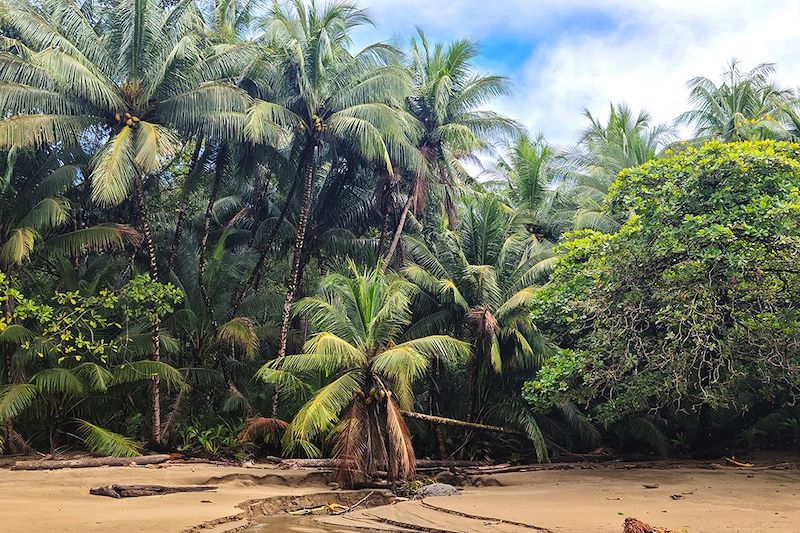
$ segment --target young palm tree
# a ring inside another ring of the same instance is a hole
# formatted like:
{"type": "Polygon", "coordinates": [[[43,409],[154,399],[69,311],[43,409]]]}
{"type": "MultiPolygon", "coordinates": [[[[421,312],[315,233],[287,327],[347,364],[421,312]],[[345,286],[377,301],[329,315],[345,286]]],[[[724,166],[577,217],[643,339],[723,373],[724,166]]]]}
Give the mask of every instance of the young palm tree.
{"type": "Polygon", "coordinates": [[[470,40],[457,40],[447,46],[440,43],[431,46],[423,32],[418,29],[418,37],[412,41],[412,61],[410,67],[415,89],[407,101],[408,110],[422,126],[422,134],[418,141],[418,148],[426,164],[422,172],[412,174],[408,189],[408,195],[386,257],[386,264],[390,263],[395,252],[410,209],[418,213],[431,189],[435,190],[442,199],[449,226],[454,228],[456,221],[454,192],[463,184],[472,182],[472,178],[462,163],[476,160],[475,153],[486,149],[493,137],[506,134],[516,135],[522,129],[518,123],[493,111],[483,110],[482,106],[493,98],[509,94],[508,80],[500,76],[486,76],[475,72],[474,61],[478,54],[478,46],[470,40]]]}
{"type": "MultiPolygon", "coordinates": [[[[160,8],[155,0],[121,0],[103,15],[103,24],[94,25],[79,6],[71,2],[51,2],[22,5],[5,4],[2,15],[3,21],[18,37],[4,39],[5,51],[0,57],[0,99],[7,114],[0,122],[0,149],[79,143],[89,128],[106,140],[92,162],[91,177],[93,199],[107,206],[120,204],[134,191],[152,279],[159,279],[158,261],[144,188],[145,177],[157,173],[174,154],[178,142],[175,131],[191,134],[203,130],[209,135],[231,133],[231,121],[225,112],[246,110],[248,98],[229,83],[206,79],[203,75],[199,29],[202,22],[192,2],[182,2],[170,10],[160,8]]],[[[157,444],[160,438],[159,380],[153,379],[152,438],[157,444]]],[[[159,323],[153,323],[153,360],[160,360],[159,323]]]]}
{"type": "Polygon", "coordinates": [[[384,45],[373,45],[353,55],[348,50],[353,29],[370,22],[366,12],[347,2],[332,3],[319,8],[314,0],[308,5],[300,0],[295,0],[289,8],[276,3],[263,22],[266,44],[275,51],[276,75],[268,93],[248,111],[247,133],[253,141],[275,145],[284,139],[287,129],[292,135],[288,148],[297,160],[296,180],[300,181],[300,202],[292,266],[288,282],[277,355],[285,356],[291,308],[299,282],[316,171],[323,153],[328,154],[337,162],[337,149],[343,149],[363,161],[380,161],[389,173],[393,172],[389,148],[390,139],[403,139],[406,135],[397,107],[408,92],[408,76],[396,62],[394,50],[384,45]]]}
{"type": "Polygon", "coordinates": [[[300,445],[309,453],[318,453],[311,441],[333,430],[336,434],[334,456],[340,460],[339,481],[348,487],[377,471],[387,471],[392,479],[410,479],[415,473],[415,457],[409,434],[400,410],[413,408],[413,385],[428,369],[432,359],[437,357],[447,363],[467,357],[470,346],[449,336],[433,335],[401,341],[411,320],[410,306],[413,286],[406,281],[384,272],[380,265],[372,271],[360,271],[353,262],[348,261],[349,275],[334,273],[325,276],[320,284],[319,294],[299,300],[293,312],[308,319],[315,332],[306,343],[302,354],[285,356],[268,363],[258,373],[266,381],[298,389],[303,381],[322,375],[327,381],[299,411],[287,430],[285,440],[288,449],[300,445]]]}
{"type": "MultiPolygon", "coordinates": [[[[75,164],[63,164],[71,155],[60,150],[44,151],[23,151],[15,147],[7,153],[4,164],[0,164],[0,269],[11,274],[27,259],[38,244],[44,243],[50,252],[75,256],[87,251],[100,251],[123,247],[125,243],[138,244],[138,234],[128,226],[117,224],[105,224],[63,232],[63,226],[70,214],[70,206],[63,194],[79,180],[80,168],[75,164]]],[[[68,161],[76,164],[80,161],[68,161]]]]}
{"type": "Polygon", "coordinates": [[[573,213],[573,222],[576,229],[591,228],[600,231],[615,231],[620,222],[604,213],[604,200],[610,186],[617,178],[620,171],[626,168],[638,166],[656,157],[673,138],[673,130],[665,124],[651,126],[651,118],[645,110],[641,110],[636,116],[626,104],[612,104],[607,122],[603,122],[585,109],[584,113],[590,124],[583,132],[579,143],[568,157],[573,168],[570,177],[564,184],[562,193],[573,213]]]}
{"type": "MultiPolygon", "coordinates": [[[[465,395],[468,399],[467,416],[471,421],[479,421],[490,397],[499,402],[508,391],[501,378],[536,369],[548,348],[529,319],[529,304],[534,297],[537,286],[554,264],[555,258],[549,246],[542,244],[521,225],[512,210],[490,195],[480,194],[464,198],[464,219],[457,232],[444,231],[429,245],[422,240],[406,235],[406,245],[411,258],[402,273],[421,290],[421,298],[432,310],[414,326],[422,331],[449,323],[459,335],[469,339],[473,346],[465,395]]],[[[540,457],[547,456],[543,440],[534,421],[521,415],[527,422],[526,431],[536,445],[540,457]]]]}
{"type": "Polygon", "coordinates": [[[695,77],[688,82],[691,103],[694,107],[680,116],[678,121],[687,124],[695,124],[700,139],[718,138],[725,141],[755,140],[788,136],[782,118],[782,108],[792,97],[791,91],[779,89],[770,79],[775,70],[774,64],[767,63],[761,64],[746,72],[741,71],[739,61],[731,59],[720,85],[705,77],[695,77]]]}

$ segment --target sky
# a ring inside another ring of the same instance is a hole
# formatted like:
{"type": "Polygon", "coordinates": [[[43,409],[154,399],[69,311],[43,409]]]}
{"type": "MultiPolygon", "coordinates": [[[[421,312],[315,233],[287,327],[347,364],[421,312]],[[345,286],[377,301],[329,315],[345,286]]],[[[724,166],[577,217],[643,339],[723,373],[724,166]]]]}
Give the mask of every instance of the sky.
{"type": "MultiPolygon", "coordinates": [[[[430,40],[448,41],[466,37],[481,43],[480,72],[504,74],[510,78],[515,95],[493,102],[490,107],[518,119],[534,133],[543,133],[551,142],[565,146],[574,143],[586,122],[581,112],[584,108],[601,117],[607,116],[609,103],[626,102],[635,110],[646,108],[656,123],[669,122],[688,108],[686,81],[699,74],[718,81],[733,56],[747,69],[764,62],[777,63],[776,79],[782,87],[800,88],[800,0],[777,0],[770,2],[730,0],[361,0],[371,13],[377,27],[361,30],[356,41],[391,41],[406,44],[417,26],[424,28],[430,40]]],[[[689,135],[685,127],[679,133],[689,135]]]]}

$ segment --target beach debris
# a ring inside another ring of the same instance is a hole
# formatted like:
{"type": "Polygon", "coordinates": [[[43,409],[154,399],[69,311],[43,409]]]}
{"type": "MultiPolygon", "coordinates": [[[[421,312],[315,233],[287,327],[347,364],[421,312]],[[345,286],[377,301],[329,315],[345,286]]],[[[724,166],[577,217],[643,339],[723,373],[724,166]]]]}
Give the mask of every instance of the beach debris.
{"type": "Polygon", "coordinates": [[[659,488],[659,484],[657,483],[646,483],[648,484],[643,484],[643,487],[647,489],[655,489],[659,488]]]}
{"type": "Polygon", "coordinates": [[[686,533],[686,530],[673,530],[665,528],[653,526],[632,517],[628,517],[625,519],[623,533],[686,533]]]}
{"type": "Polygon", "coordinates": [[[749,468],[755,466],[750,463],[744,463],[736,460],[735,457],[727,457],[723,456],[722,461],[729,466],[733,466],[741,468],[749,468]]]}
{"type": "Polygon", "coordinates": [[[159,464],[168,461],[174,457],[166,454],[134,457],[92,457],[68,460],[17,461],[11,468],[11,470],[49,470],[71,468],[85,468],[103,466],[133,466],[159,464]]]}
{"type": "Polygon", "coordinates": [[[172,487],[157,485],[128,485],[112,484],[112,485],[94,488],[91,488],[89,492],[92,495],[105,496],[115,498],[123,498],[152,496],[188,492],[205,492],[214,490],[218,487],[212,486],[178,486],[172,487]]]}
{"type": "Polygon", "coordinates": [[[349,507],[336,503],[330,503],[324,505],[313,507],[299,509],[291,511],[287,511],[289,515],[297,516],[301,516],[321,514],[340,514],[347,511],[349,507]]]}
{"type": "Polygon", "coordinates": [[[684,496],[680,494],[673,494],[669,497],[673,500],[679,500],[684,499],[684,496]]]}
{"type": "Polygon", "coordinates": [[[420,499],[430,497],[437,497],[454,496],[459,494],[459,489],[455,486],[443,483],[433,483],[419,488],[414,493],[414,499],[420,499]]]}

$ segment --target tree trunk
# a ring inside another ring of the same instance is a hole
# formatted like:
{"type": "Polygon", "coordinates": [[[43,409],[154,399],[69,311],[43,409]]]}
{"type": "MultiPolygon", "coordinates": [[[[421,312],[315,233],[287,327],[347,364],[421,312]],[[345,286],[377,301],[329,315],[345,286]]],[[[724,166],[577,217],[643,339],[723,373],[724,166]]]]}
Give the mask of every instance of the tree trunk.
{"type": "Polygon", "coordinates": [[[234,293],[234,298],[232,302],[232,308],[231,315],[235,314],[247,293],[254,284],[269,254],[270,249],[287,214],[288,210],[297,188],[297,180],[292,185],[278,219],[268,238],[262,246],[259,258],[256,263],[248,279],[238,292],[234,293]]]}
{"type": "MultiPolygon", "coordinates": [[[[150,275],[153,281],[159,281],[159,276],[156,252],[148,212],[141,173],[137,171],[135,178],[135,185],[137,201],[146,250],[148,255],[150,275]]],[[[160,427],[161,423],[160,408],[160,379],[156,375],[151,381],[151,438],[153,443],[161,444],[161,434],[160,427]]],[[[152,332],[153,352],[150,360],[160,361],[160,319],[157,315],[152,322],[152,332]]]]}
{"type": "Polygon", "coordinates": [[[391,243],[383,262],[382,269],[385,271],[389,264],[390,264],[398,246],[407,217],[413,202],[414,193],[412,191],[405,204],[391,243]]]}
{"type": "Polygon", "coordinates": [[[67,460],[51,460],[17,461],[11,468],[11,470],[47,470],[71,468],[83,468],[103,466],[128,466],[132,464],[140,465],[157,464],[163,463],[171,459],[170,455],[163,454],[161,455],[154,455],[134,457],[96,457],[67,460]]]}
{"type": "Polygon", "coordinates": [[[436,416],[428,415],[421,413],[406,411],[401,411],[401,414],[405,417],[420,420],[431,423],[454,426],[468,429],[510,434],[519,435],[519,431],[513,429],[497,426],[483,424],[436,416]]]}
{"type": "MultiPolygon", "coordinates": [[[[302,259],[311,201],[315,163],[315,155],[316,143],[312,142],[306,149],[306,153],[304,157],[304,185],[302,201],[298,219],[297,235],[293,252],[293,262],[283,308],[279,338],[277,357],[283,357],[286,353],[292,305],[299,280],[300,263],[302,259]]],[[[278,399],[279,389],[276,385],[273,395],[272,417],[277,417],[278,399]]]]}
{"type": "Polygon", "coordinates": [[[206,256],[212,215],[227,158],[227,147],[224,143],[219,146],[216,158],[216,167],[213,181],[205,214],[199,248],[198,279],[198,286],[207,312],[209,316],[214,332],[218,329],[210,299],[205,284],[205,276],[207,265],[207,258],[206,256]]]}
{"type": "Polygon", "coordinates": [[[176,225],[168,261],[168,271],[174,270],[175,265],[180,247],[180,241],[188,211],[189,185],[190,177],[195,173],[203,143],[203,136],[199,135],[196,141],[195,150],[192,157],[188,174],[182,190],[180,203],[176,225]]]}

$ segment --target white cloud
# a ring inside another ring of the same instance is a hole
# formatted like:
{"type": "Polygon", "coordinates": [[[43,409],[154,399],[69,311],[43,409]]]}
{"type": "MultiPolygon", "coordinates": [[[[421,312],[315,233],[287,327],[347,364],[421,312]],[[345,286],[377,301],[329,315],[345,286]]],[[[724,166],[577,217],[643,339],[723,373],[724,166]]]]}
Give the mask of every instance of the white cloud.
{"type": "Polygon", "coordinates": [[[521,120],[533,130],[543,132],[555,142],[570,143],[585,123],[579,112],[584,106],[603,117],[610,102],[626,101],[634,108],[647,107],[656,122],[670,121],[687,108],[686,80],[700,74],[717,80],[730,57],[738,57],[747,68],[762,62],[778,62],[777,78],[784,86],[800,86],[800,2],[772,2],[768,6],[750,1],[696,0],[690,1],[656,0],[634,2],[618,0],[593,1],[587,0],[550,1],[498,0],[491,2],[472,0],[437,2],[418,0],[374,0],[370,5],[382,35],[407,34],[416,23],[440,38],[473,37],[480,39],[499,37],[530,38],[536,45],[533,53],[519,70],[511,73],[515,88],[515,97],[497,104],[497,108],[521,120]],[[563,21],[591,12],[615,23],[601,31],[564,29],[563,21]]]}

